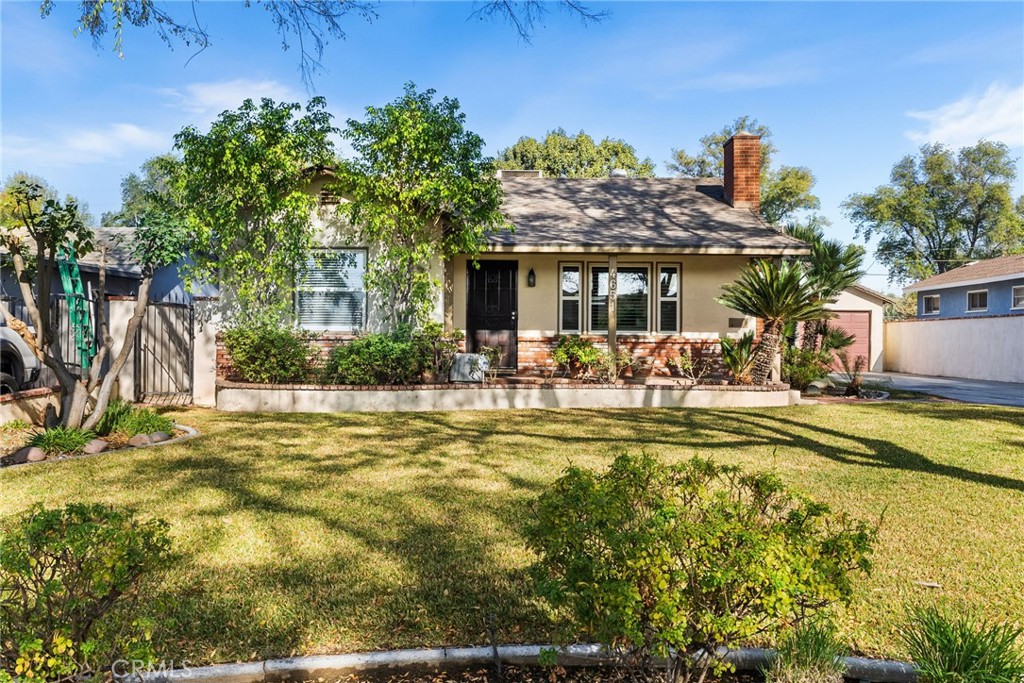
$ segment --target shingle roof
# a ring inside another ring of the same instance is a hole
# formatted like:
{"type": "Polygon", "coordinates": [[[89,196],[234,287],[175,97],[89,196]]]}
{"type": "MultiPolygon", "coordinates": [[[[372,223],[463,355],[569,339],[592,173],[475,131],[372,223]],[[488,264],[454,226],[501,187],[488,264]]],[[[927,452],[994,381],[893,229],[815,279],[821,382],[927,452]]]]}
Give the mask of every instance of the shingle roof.
{"type": "Polygon", "coordinates": [[[1024,278],[1024,254],[999,257],[978,261],[954,269],[925,279],[905,288],[905,292],[944,288],[982,281],[1011,279],[1018,276],[1024,278]]]}
{"type": "MultiPolygon", "coordinates": [[[[139,275],[142,270],[131,255],[131,243],[136,228],[126,227],[93,227],[95,248],[92,252],[76,255],[76,260],[78,264],[88,270],[97,270],[100,262],[100,246],[107,246],[106,265],[108,272],[126,275],[139,275]]],[[[6,253],[6,248],[0,247],[0,252],[6,253]]]]}
{"type": "Polygon", "coordinates": [[[588,248],[594,250],[621,250],[668,249],[694,253],[807,253],[807,245],[769,226],[749,210],[734,208],[725,202],[722,181],[718,179],[651,178],[647,179],[611,178],[587,179],[512,179],[502,179],[505,195],[503,209],[515,227],[515,231],[495,234],[488,240],[498,250],[527,250],[588,248]]]}

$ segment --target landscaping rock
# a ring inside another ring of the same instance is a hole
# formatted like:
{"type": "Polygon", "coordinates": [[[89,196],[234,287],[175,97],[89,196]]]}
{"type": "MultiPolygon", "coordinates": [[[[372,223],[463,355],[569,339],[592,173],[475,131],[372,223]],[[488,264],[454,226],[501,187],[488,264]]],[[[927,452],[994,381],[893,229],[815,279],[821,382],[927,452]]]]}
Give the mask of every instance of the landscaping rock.
{"type": "Polygon", "coordinates": [[[827,379],[817,380],[810,383],[810,386],[813,386],[823,390],[828,388],[832,388],[835,386],[831,380],[827,379]]]}
{"type": "Polygon", "coordinates": [[[23,464],[27,462],[27,456],[32,447],[26,446],[16,451],[9,456],[6,464],[10,465],[23,464]]]}
{"type": "Polygon", "coordinates": [[[95,439],[88,442],[83,448],[82,452],[85,454],[94,454],[102,452],[107,449],[109,444],[105,441],[101,439],[95,439]]]}
{"type": "Polygon", "coordinates": [[[803,396],[822,396],[822,389],[819,387],[812,384],[806,388],[803,392],[803,396]]]}
{"type": "Polygon", "coordinates": [[[171,439],[171,435],[164,432],[156,432],[149,435],[152,443],[157,443],[169,440],[171,439]]]}
{"type": "Polygon", "coordinates": [[[153,442],[151,436],[147,434],[140,434],[129,438],[128,445],[136,447],[149,445],[153,442]]]}
{"type": "Polygon", "coordinates": [[[26,462],[39,462],[45,460],[47,456],[45,452],[40,447],[29,447],[26,454],[26,462]]]}

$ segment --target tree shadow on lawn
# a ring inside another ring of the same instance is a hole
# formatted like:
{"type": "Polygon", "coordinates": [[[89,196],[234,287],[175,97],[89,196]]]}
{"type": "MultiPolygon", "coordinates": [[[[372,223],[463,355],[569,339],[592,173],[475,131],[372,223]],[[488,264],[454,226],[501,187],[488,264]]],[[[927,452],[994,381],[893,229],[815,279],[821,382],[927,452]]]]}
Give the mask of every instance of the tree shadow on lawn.
{"type": "MultiPolygon", "coordinates": [[[[657,416],[641,415],[636,419],[665,428],[701,428],[706,432],[724,432],[736,436],[737,440],[722,445],[727,447],[768,446],[802,449],[841,464],[917,472],[948,477],[967,482],[1016,491],[1024,491],[1024,481],[937,462],[888,440],[869,437],[863,434],[835,430],[809,420],[800,420],[784,416],[777,411],[726,411],[709,410],[701,412],[700,417],[687,416],[679,418],[672,412],[657,416]]],[[[963,420],[963,410],[950,412],[928,409],[922,416],[934,419],[950,419],[952,415],[958,415],[963,420]]],[[[707,447],[706,443],[690,443],[707,447]]],[[[905,409],[900,412],[921,412],[905,409]]]]}
{"type": "Polygon", "coordinates": [[[157,639],[163,655],[181,657],[184,650],[194,661],[249,659],[313,652],[487,642],[487,616],[494,613],[500,641],[515,641],[547,631],[549,625],[524,570],[527,556],[518,533],[524,505],[521,491],[511,489],[482,495],[455,482],[432,478],[386,493],[343,486],[350,468],[308,477],[309,469],[322,467],[321,458],[291,453],[287,461],[299,468],[283,475],[270,468],[254,471],[223,456],[139,464],[137,475],[153,485],[168,505],[191,487],[214,488],[221,502],[180,519],[191,528],[193,543],[177,547],[181,555],[155,604],[171,605],[157,639]],[[249,546],[237,547],[239,560],[216,565],[208,555],[231,547],[238,537],[254,536],[269,546],[253,561],[249,546]],[[322,503],[323,486],[337,486],[336,500],[322,503]],[[230,529],[222,520],[234,518],[230,529]]]}
{"type": "MultiPolygon", "coordinates": [[[[804,450],[841,464],[900,470],[945,476],[972,483],[1024,492],[1024,481],[937,462],[889,440],[870,437],[853,430],[847,432],[822,426],[809,417],[803,420],[785,416],[781,410],[656,409],[652,410],[581,410],[571,411],[590,429],[568,437],[532,430],[516,429],[514,433],[522,438],[555,439],[568,445],[572,443],[608,443],[610,448],[634,445],[638,447],[670,446],[706,450],[715,448],[782,447],[804,450]],[[615,434],[608,426],[633,428],[630,436],[615,434]]],[[[938,407],[903,404],[884,407],[901,413],[937,420],[966,420],[983,419],[1012,424],[1024,416],[1024,411],[963,407],[938,407]]],[[[476,429],[459,423],[457,427],[460,438],[485,442],[495,436],[492,429],[476,429]]],[[[445,413],[418,414],[417,419],[429,422],[438,429],[457,429],[445,413]]]]}

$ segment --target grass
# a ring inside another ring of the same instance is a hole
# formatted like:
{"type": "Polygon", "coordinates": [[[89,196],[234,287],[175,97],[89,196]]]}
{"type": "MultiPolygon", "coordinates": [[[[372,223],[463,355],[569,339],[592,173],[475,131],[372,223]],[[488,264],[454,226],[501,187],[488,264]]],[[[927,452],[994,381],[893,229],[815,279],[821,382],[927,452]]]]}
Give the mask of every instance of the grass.
{"type": "Polygon", "coordinates": [[[199,427],[204,437],[163,447],[0,471],[0,515],[21,511],[36,501],[55,506],[72,501],[119,503],[171,521],[176,557],[159,586],[153,586],[143,611],[157,620],[154,636],[165,655],[197,663],[367,649],[486,643],[488,615],[493,614],[500,641],[535,642],[550,638],[550,619],[534,598],[525,570],[532,559],[520,535],[532,501],[568,463],[603,468],[617,451],[647,449],[671,461],[700,454],[752,468],[774,468],[796,489],[860,518],[883,521],[873,576],[859,581],[854,604],[836,614],[840,634],[854,652],[904,657],[899,635],[911,608],[937,604],[975,607],[985,619],[1024,621],[1024,410],[945,403],[813,405],[769,410],[596,410],[397,414],[281,415],[225,414],[199,410],[173,413],[175,420],[199,427]]]}

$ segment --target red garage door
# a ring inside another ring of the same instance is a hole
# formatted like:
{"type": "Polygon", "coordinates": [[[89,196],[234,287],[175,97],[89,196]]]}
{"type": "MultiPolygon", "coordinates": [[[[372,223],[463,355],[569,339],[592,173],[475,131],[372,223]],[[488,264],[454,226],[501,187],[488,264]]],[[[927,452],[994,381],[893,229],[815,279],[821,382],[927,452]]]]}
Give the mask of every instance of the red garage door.
{"type": "MultiPolygon", "coordinates": [[[[835,311],[836,317],[829,320],[829,325],[843,330],[846,334],[855,336],[854,344],[846,350],[851,364],[857,356],[863,355],[867,363],[866,368],[870,368],[870,311],[835,311]]],[[[840,371],[841,365],[837,358],[834,362],[834,368],[840,371]]]]}

